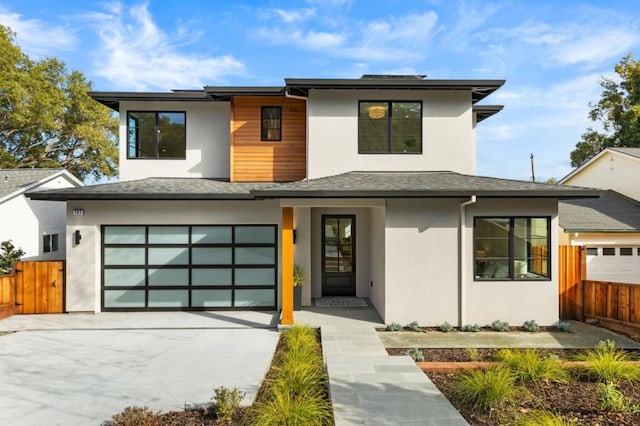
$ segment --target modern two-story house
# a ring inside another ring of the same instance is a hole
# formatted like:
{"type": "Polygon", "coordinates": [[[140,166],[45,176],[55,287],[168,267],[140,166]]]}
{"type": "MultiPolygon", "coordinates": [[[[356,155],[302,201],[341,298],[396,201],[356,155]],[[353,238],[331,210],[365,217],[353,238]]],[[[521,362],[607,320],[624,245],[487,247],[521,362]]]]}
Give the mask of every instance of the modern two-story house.
{"type": "Polygon", "coordinates": [[[517,325],[530,318],[548,326],[558,320],[558,287],[557,258],[558,200],[595,196],[594,190],[476,176],[476,127],[503,107],[477,104],[504,84],[502,80],[434,80],[418,76],[364,76],[359,79],[288,79],[278,87],[206,87],[202,90],[161,93],[93,92],[92,97],[120,114],[120,182],[73,189],[31,193],[31,198],[68,201],[68,233],[66,307],[67,311],[262,309],[280,309],[282,324],[292,324],[292,270],[295,262],[305,269],[308,283],[303,288],[303,306],[320,297],[335,295],[367,297],[384,321],[433,325],[447,321],[453,324],[487,323],[499,318],[517,325]]]}

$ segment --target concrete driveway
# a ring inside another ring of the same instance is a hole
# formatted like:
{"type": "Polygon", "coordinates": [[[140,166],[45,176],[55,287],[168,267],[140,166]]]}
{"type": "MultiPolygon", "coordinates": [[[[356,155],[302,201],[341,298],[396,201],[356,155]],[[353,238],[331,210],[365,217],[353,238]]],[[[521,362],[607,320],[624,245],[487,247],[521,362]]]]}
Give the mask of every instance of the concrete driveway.
{"type": "Polygon", "coordinates": [[[216,386],[237,387],[247,392],[243,405],[251,403],[268,368],[279,336],[276,328],[278,316],[275,312],[156,312],[150,313],[120,313],[14,316],[0,321],[0,425],[100,425],[129,405],[147,406],[153,410],[180,410],[187,406],[209,403],[216,386]]]}

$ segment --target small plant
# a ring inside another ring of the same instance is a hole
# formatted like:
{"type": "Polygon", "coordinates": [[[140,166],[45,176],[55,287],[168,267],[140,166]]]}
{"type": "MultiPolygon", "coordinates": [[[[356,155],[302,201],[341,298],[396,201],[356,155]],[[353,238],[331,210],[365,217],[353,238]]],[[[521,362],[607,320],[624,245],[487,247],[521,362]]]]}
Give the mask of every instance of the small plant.
{"type": "Polygon", "coordinates": [[[467,324],[462,327],[462,331],[467,332],[479,332],[481,329],[480,325],[476,323],[472,324],[467,324]]]}
{"type": "Polygon", "coordinates": [[[406,325],[406,329],[407,328],[412,331],[417,332],[422,332],[422,328],[419,325],[417,321],[414,321],[406,325]]]}
{"type": "Polygon", "coordinates": [[[466,347],[465,350],[471,361],[474,362],[478,361],[480,358],[479,352],[477,348],[473,347],[466,347]]]}
{"type": "Polygon", "coordinates": [[[517,426],[570,426],[577,425],[577,420],[564,420],[561,416],[548,411],[540,410],[535,410],[526,414],[518,419],[515,424],[517,426]]]}
{"type": "Polygon", "coordinates": [[[391,323],[387,325],[387,329],[390,331],[399,331],[403,330],[403,328],[401,324],[394,322],[391,323]]]}
{"type": "Polygon", "coordinates": [[[569,374],[567,370],[554,359],[543,357],[541,353],[535,349],[518,350],[504,349],[498,353],[496,358],[507,366],[513,373],[521,383],[529,383],[538,384],[544,380],[560,383],[567,383],[569,380],[569,374]]]}
{"type": "Polygon", "coordinates": [[[275,392],[264,402],[256,404],[250,424],[261,425],[297,425],[322,426],[328,424],[333,424],[332,411],[331,405],[320,393],[307,394],[297,397],[292,396],[289,392],[279,391],[275,392]]]}
{"type": "Polygon", "coordinates": [[[460,376],[456,383],[455,391],[458,398],[462,403],[473,408],[488,411],[504,404],[513,403],[518,393],[516,386],[515,388],[516,377],[511,371],[503,366],[498,366],[485,369],[476,369],[467,371],[460,376]]]}
{"type": "Polygon", "coordinates": [[[509,323],[498,319],[493,322],[492,322],[490,326],[493,331],[503,332],[508,330],[509,328],[509,323]]]}
{"type": "Polygon", "coordinates": [[[111,424],[113,426],[159,426],[162,424],[159,417],[159,413],[155,413],[147,407],[130,406],[125,408],[122,412],[113,416],[111,424]]]}
{"type": "Polygon", "coordinates": [[[0,243],[0,274],[10,274],[12,271],[14,263],[20,260],[20,258],[26,253],[20,248],[16,248],[11,241],[12,240],[8,240],[0,243]]]}
{"type": "Polygon", "coordinates": [[[615,383],[619,380],[624,379],[634,379],[640,376],[640,368],[630,362],[628,355],[623,351],[615,349],[615,343],[609,340],[599,342],[595,349],[586,352],[575,357],[580,361],[584,361],[588,364],[582,371],[587,377],[592,378],[592,377],[601,382],[608,383],[615,383]]]}
{"type": "Polygon", "coordinates": [[[293,285],[296,286],[303,286],[305,282],[305,273],[304,269],[301,265],[297,264],[295,264],[293,270],[293,285]]]}
{"type": "Polygon", "coordinates": [[[242,400],[245,397],[246,393],[236,388],[231,389],[221,386],[221,387],[214,389],[214,395],[212,399],[215,404],[215,408],[216,418],[220,421],[229,423],[233,421],[233,416],[239,407],[242,400]]]}
{"type": "Polygon", "coordinates": [[[571,323],[568,321],[560,321],[557,326],[560,331],[565,332],[569,332],[571,328],[571,323]]]}
{"type": "Polygon", "coordinates": [[[443,332],[450,332],[453,330],[453,326],[451,324],[446,321],[445,322],[439,325],[439,329],[443,332]]]}
{"type": "Polygon", "coordinates": [[[530,321],[525,321],[523,324],[523,328],[528,332],[536,332],[540,331],[540,327],[535,320],[528,320],[530,321]]]}
{"type": "Polygon", "coordinates": [[[421,350],[417,348],[412,348],[406,351],[406,355],[410,356],[415,362],[423,362],[424,360],[424,356],[421,350]]]}
{"type": "Polygon", "coordinates": [[[607,411],[627,413],[636,413],[640,412],[640,406],[634,404],[630,398],[624,396],[615,383],[598,383],[598,398],[600,402],[600,408],[607,411]]]}

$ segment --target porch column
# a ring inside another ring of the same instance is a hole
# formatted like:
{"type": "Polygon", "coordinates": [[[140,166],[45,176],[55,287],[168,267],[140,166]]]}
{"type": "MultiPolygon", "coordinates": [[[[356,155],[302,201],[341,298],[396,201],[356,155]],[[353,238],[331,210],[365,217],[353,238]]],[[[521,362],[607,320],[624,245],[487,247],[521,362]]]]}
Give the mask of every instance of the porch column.
{"type": "Polygon", "coordinates": [[[282,207],[282,249],[281,272],[282,276],[281,283],[282,309],[280,325],[293,325],[293,265],[294,261],[293,244],[293,207],[282,207]]]}

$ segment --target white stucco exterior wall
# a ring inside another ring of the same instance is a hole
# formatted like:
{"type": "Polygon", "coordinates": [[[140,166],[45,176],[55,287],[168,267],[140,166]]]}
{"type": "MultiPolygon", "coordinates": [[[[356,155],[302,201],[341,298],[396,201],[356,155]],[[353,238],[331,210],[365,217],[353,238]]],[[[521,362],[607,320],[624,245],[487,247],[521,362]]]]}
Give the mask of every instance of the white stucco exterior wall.
{"type": "Polygon", "coordinates": [[[312,265],[311,242],[311,207],[294,207],[294,228],[296,235],[294,246],[294,264],[300,265],[303,269],[305,274],[305,283],[302,289],[302,306],[311,306],[311,279],[313,275],[312,265]]]}
{"type": "MultiPolygon", "coordinates": [[[[24,194],[20,194],[0,204],[0,241],[12,240],[12,242],[17,248],[21,248],[25,253],[22,260],[61,260],[65,258],[66,246],[65,240],[66,224],[66,202],[32,200],[24,196],[24,194]],[[42,237],[46,234],[59,234],[59,246],[57,252],[44,253],[42,237]]],[[[78,182],[72,182],[64,176],[58,176],[28,191],[67,188],[78,186],[78,182]]]]}
{"type": "Polygon", "coordinates": [[[379,313],[384,313],[386,308],[385,292],[385,248],[386,244],[385,237],[385,206],[381,207],[374,207],[369,210],[369,244],[370,270],[370,280],[369,297],[371,302],[379,313]]]}
{"type": "Polygon", "coordinates": [[[464,290],[463,325],[477,323],[484,326],[498,319],[509,322],[511,326],[519,326],[528,320],[535,320],[539,325],[548,326],[558,323],[559,315],[558,288],[558,233],[557,200],[553,199],[479,199],[476,203],[467,207],[466,220],[466,227],[464,235],[466,249],[463,255],[464,272],[463,281],[464,290]],[[473,236],[474,216],[549,216],[551,220],[551,279],[543,281],[474,281],[473,254],[473,236]]]}
{"type": "Polygon", "coordinates": [[[458,312],[458,215],[460,199],[388,199],[386,204],[385,257],[385,309],[381,314],[385,322],[396,322],[405,324],[416,321],[422,325],[436,325],[447,321],[452,324],[456,324],[458,312]]]}
{"type": "Polygon", "coordinates": [[[476,140],[470,91],[416,91],[364,90],[310,90],[308,106],[308,178],[316,178],[351,171],[374,170],[378,171],[427,170],[448,170],[466,174],[476,174],[476,140]],[[358,154],[358,102],[362,100],[400,100],[422,101],[422,154],[358,154]]]}
{"type": "Polygon", "coordinates": [[[180,177],[203,178],[230,178],[230,104],[226,102],[121,102],[120,106],[119,149],[119,181],[125,181],[141,179],[148,177],[180,177]],[[127,159],[127,113],[129,111],[173,111],[186,112],[186,159],[127,159]]]}
{"type": "MultiPolygon", "coordinates": [[[[68,203],[67,242],[68,246],[66,268],[66,311],[71,312],[100,312],[101,294],[101,225],[133,224],[148,225],[211,224],[276,224],[280,231],[282,214],[279,201],[269,200],[267,201],[72,201],[68,203]],[[72,244],[73,233],[77,230],[81,231],[82,239],[79,245],[72,244]],[[84,216],[72,216],[71,212],[75,208],[82,208],[85,212],[84,216]]],[[[281,258],[281,249],[279,243],[278,252],[278,264],[281,258]]],[[[279,278],[277,285],[279,290],[280,284],[279,278]]],[[[282,297],[278,290],[278,298],[282,297]]]]}
{"type": "Polygon", "coordinates": [[[626,196],[634,199],[640,202],[640,159],[613,151],[606,151],[598,158],[594,159],[592,163],[586,165],[584,169],[562,182],[567,185],[588,187],[604,189],[612,189],[626,196]]]}

